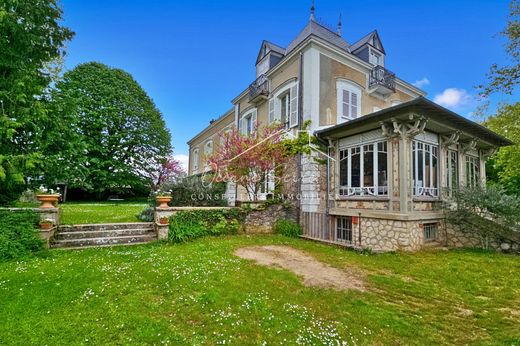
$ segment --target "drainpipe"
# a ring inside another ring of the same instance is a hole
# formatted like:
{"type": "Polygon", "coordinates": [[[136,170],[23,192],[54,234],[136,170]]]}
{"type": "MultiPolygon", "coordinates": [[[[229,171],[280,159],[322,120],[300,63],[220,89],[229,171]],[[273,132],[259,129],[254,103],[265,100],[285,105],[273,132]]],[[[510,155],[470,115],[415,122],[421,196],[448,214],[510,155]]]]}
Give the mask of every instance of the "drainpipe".
{"type": "MultiPolygon", "coordinates": [[[[298,81],[298,108],[297,112],[298,120],[298,130],[301,130],[303,125],[303,82],[302,78],[303,74],[303,54],[304,53],[300,52],[299,60],[298,81]]],[[[300,223],[301,215],[301,187],[302,181],[301,177],[302,169],[302,155],[303,154],[299,153],[297,159],[297,191],[296,214],[296,220],[299,225],[300,223]]]]}
{"type": "Polygon", "coordinates": [[[326,233],[330,238],[330,202],[329,198],[330,188],[330,156],[332,144],[332,140],[328,138],[327,155],[326,180],[326,206],[325,210],[326,220],[326,227],[325,225],[326,233]]]}

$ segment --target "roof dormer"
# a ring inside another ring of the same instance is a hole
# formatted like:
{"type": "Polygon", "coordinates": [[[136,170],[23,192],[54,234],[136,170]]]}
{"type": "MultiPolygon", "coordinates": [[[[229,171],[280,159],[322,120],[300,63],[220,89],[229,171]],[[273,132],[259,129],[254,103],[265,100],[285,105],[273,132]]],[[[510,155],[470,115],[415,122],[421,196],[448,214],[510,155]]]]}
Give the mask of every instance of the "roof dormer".
{"type": "Polygon", "coordinates": [[[361,59],[375,66],[384,66],[385,51],[380,38],[376,30],[373,31],[355,43],[350,47],[352,53],[361,59]]]}
{"type": "Polygon", "coordinates": [[[258,77],[265,73],[277,64],[284,57],[285,53],[285,48],[283,48],[270,42],[264,40],[259,51],[256,62],[256,76],[258,77]]]}

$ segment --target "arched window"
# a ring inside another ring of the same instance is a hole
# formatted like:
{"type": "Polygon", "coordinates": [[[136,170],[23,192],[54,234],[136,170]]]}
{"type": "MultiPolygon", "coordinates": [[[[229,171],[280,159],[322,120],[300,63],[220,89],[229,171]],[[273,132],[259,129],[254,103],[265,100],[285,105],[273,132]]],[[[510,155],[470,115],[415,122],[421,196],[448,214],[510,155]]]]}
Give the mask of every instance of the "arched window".
{"type": "Polygon", "coordinates": [[[336,85],[337,95],[337,122],[338,124],[346,121],[355,119],[361,115],[361,101],[362,91],[360,87],[354,83],[346,80],[338,80],[336,85]]]}
{"type": "Polygon", "coordinates": [[[208,140],[205,145],[204,152],[205,156],[208,156],[212,154],[213,152],[213,142],[212,140],[208,140]]]}
{"type": "Polygon", "coordinates": [[[279,89],[274,92],[274,94],[269,101],[268,107],[269,119],[269,123],[272,123],[276,121],[281,122],[287,128],[291,128],[298,125],[298,84],[296,80],[292,80],[285,83],[279,89]]]}
{"type": "Polygon", "coordinates": [[[192,166],[192,170],[195,174],[197,172],[198,168],[199,154],[198,149],[194,149],[192,153],[192,163],[191,161],[192,166]]]}

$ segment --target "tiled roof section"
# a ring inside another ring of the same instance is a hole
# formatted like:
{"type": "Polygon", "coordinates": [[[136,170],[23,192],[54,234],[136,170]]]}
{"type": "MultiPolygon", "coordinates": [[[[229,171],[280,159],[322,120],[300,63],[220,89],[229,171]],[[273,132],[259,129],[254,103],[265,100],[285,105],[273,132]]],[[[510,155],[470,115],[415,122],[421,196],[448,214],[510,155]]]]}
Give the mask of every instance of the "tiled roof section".
{"type": "Polygon", "coordinates": [[[374,30],[350,46],[350,52],[354,52],[359,48],[371,41],[374,36],[376,40],[379,40],[379,45],[380,43],[383,52],[384,54],[384,48],[383,48],[378,35],[377,30],[374,30]]]}
{"type": "Polygon", "coordinates": [[[265,57],[271,51],[279,54],[283,56],[285,55],[285,51],[286,49],[271,42],[264,40],[263,40],[258,54],[257,57],[256,63],[257,63],[265,57]]]}
{"type": "Polygon", "coordinates": [[[266,41],[266,46],[267,44],[268,49],[283,55],[285,55],[285,53],[286,49],[282,47],[268,41],[266,41]]]}
{"type": "Polygon", "coordinates": [[[316,21],[311,19],[297,37],[291,42],[287,48],[286,53],[287,54],[291,51],[308,37],[311,35],[314,35],[321,38],[334,45],[346,51],[346,52],[350,52],[349,45],[341,36],[316,22],[316,21]]]}

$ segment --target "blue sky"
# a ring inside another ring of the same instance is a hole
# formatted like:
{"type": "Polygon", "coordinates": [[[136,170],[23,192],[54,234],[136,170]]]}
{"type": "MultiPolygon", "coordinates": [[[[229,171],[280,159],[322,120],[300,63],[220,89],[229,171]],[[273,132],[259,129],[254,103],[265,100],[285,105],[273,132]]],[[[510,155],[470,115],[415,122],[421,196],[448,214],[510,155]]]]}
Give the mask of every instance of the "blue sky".
{"type": "MultiPolygon", "coordinates": [[[[162,113],[171,132],[175,152],[182,160],[188,152],[186,141],[206,126],[211,118],[215,118],[231,108],[230,100],[244,90],[255,77],[254,63],[262,40],[266,39],[283,46],[287,45],[305,25],[309,17],[310,1],[184,1],[158,1],[62,0],[66,25],[77,33],[70,45],[65,65],[68,70],[83,62],[98,61],[130,72],[153,99],[162,113]]],[[[387,52],[386,67],[408,82],[419,82],[430,98],[465,116],[471,116],[477,105],[475,87],[485,81],[485,75],[491,63],[507,63],[503,47],[504,41],[498,34],[505,26],[508,10],[508,0],[470,1],[440,0],[434,1],[315,1],[316,17],[334,26],[341,11],[343,19],[343,37],[351,44],[372,30],[377,29],[387,52]]],[[[493,96],[491,111],[505,97],[493,96]]]]}

